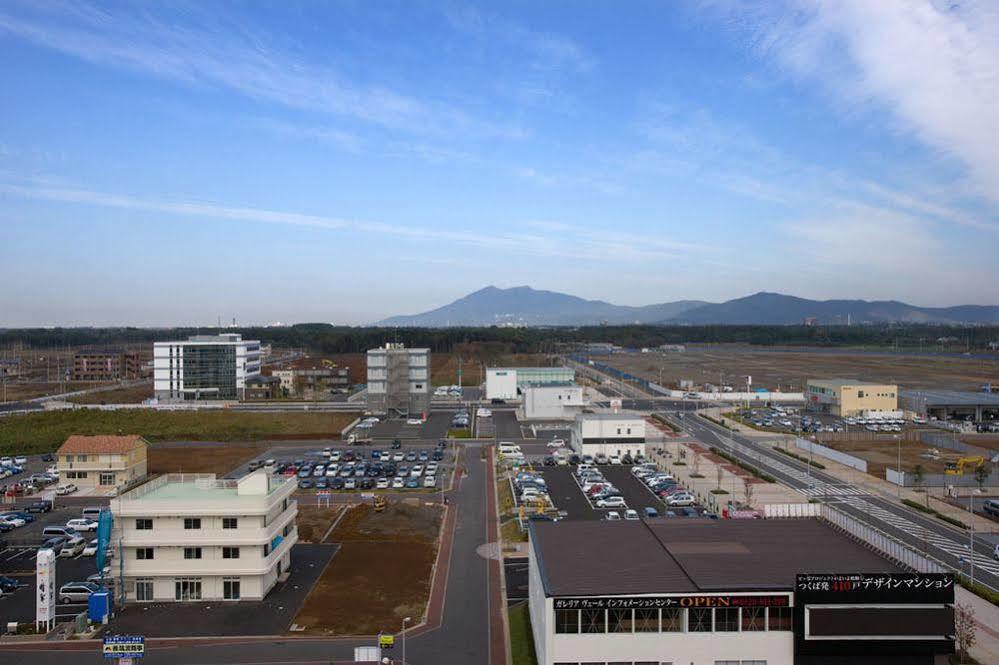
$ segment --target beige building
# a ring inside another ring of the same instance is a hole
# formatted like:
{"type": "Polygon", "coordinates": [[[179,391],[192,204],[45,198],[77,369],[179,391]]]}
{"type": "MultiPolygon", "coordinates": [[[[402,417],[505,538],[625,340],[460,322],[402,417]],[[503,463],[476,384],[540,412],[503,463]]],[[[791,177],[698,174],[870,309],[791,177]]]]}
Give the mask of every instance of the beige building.
{"type": "Polygon", "coordinates": [[[140,435],[114,436],[90,436],[74,435],[69,437],[57,451],[57,465],[61,482],[74,484],[81,488],[93,488],[108,490],[123,487],[147,475],[147,443],[140,435]]]}
{"type": "Polygon", "coordinates": [[[898,385],[865,383],[857,380],[839,379],[811,379],[807,382],[805,395],[808,407],[811,410],[843,417],[857,416],[866,411],[895,411],[898,407],[898,385]]]}
{"type": "Polygon", "coordinates": [[[112,500],[111,509],[115,519],[112,543],[117,547],[122,567],[114,566],[115,582],[123,582],[126,599],[134,601],[260,600],[287,574],[290,564],[290,551],[297,541],[297,502],[290,498],[297,487],[297,478],[271,475],[262,469],[236,480],[218,479],[212,474],[169,474],[158,477],[112,500]]]}

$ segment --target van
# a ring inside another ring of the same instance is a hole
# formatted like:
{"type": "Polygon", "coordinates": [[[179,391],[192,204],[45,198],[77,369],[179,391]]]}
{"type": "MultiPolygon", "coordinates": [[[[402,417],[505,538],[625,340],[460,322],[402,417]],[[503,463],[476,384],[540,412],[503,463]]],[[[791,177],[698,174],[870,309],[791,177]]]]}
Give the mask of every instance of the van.
{"type": "Polygon", "coordinates": [[[102,512],[102,508],[96,507],[86,507],[81,512],[81,517],[89,519],[93,521],[99,521],[100,513],[102,512]]]}
{"type": "Polygon", "coordinates": [[[499,453],[502,454],[521,453],[521,447],[513,442],[499,442],[499,453]]]}
{"type": "Polygon", "coordinates": [[[63,537],[70,538],[79,537],[79,534],[73,528],[62,526],[48,526],[43,529],[42,535],[46,537],[63,537]]]}

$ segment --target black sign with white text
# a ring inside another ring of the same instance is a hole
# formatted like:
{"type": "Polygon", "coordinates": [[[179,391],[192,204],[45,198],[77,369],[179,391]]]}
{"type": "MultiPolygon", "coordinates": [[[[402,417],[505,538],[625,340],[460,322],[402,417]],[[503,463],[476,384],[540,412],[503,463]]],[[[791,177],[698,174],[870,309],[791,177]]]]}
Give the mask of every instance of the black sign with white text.
{"type": "Polygon", "coordinates": [[[790,597],[786,595],[696,595],[688,596],[607,597],[567,598],[554,598],[554,609],[640,609],[685,608],[738,607],[786,607],[790,605],[790,597]]]}

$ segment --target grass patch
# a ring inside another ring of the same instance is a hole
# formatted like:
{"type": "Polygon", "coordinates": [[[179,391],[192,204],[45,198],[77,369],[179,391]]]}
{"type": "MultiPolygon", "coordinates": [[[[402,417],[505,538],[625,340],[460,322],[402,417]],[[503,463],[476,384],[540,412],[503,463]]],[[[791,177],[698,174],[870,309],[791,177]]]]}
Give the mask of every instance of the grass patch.
{"type": "Polygon", "coordinates": [[[925,514],[931,515],[954,526],[964,529],[968,529],[968,525],[959,519],[953,518],[934,509],[909,499],[903,499],[902,503],[907,506],[925,514]]]}
{"type": "Polygon", "coordinates": [[[448,430],[447,434],[447,438],[458,439],[468,439],[472,438],[471,430],[467,428],[453,428],[448,430]]]}
{"type": "Polygon", "coordinates": [[[710,490],[710,493],[716,495],[725,495],[729,494],[729,492],[723,489],[716,489],[718,488],[710,490]]]}
{"type": "Polygon", "coordinates": [[[741,461],[730,454],[715,447],[711,447],[710,451],[764,481],[770,483],[776,482],[775,478],[751,465],[741,461]]]}
{"type": "Polygon", "coordinates": [[[147,469],[149,474],[172,473],[212,473],[221,476],[266,451],[268,447],[258,444],[230,445],[190,443],[192,444],[153,445],[147,450],[147,469]]]}
{"type": "Polygon", "coordinates": [[[520,529],[519,522],[516,518],[514,518],[501,525],[500,531],[501,533],[501,538],[504,543],[510,543],[527,542],[528,538],[527,532],[520,529]]]}
{"type": "Polygon", "coordinates": [[[537,665],[533,635],[531,627],[529,608],[527,603],[522,603],[507,610],[510,630],[510,652],[512,665],[537,665]]]}
{"type": "Polygon", "coordinates": [[[794,453],[779,447],[774,447],[773,449],[799,461],[804,462],[815,468],[822,470],[826,468],[822,463],[811,461],[807,457],[794,453]]]}
{"type": "Polygon", "coordinates": [[[962,587],[995,605],[999,605],[999,593],[995,592],[978,582],[971,584],[969,578],[958,572],[955,576],[957,581],[962,587]]]}
{"type": "Polygon", "coordinates": [[[499,510],[500,516],[513,512],[515,508],[515,500],[513,496],[510,484],[506,479],[497,479],[497,490],[499,498],[499,510]]]}
{"type": "Polygon", "coordinates": [[[160,411],[149,409],[106,411],[94,409],[78,409],[9,416],[0,421],[0,451],[4,454],[34,454],[53,451],[72,434],[96,435],[101,434],[132,433],[141,435],[151,442],[162,441],[252,441],[266,439],[305,439],[338,437],[344,427],[358,416],[352,413],[249,413],[224,410],[182,411],[160,411]]]}
{"type": "Polygon", "coordinates": [[[153,397],[153,383],[149,382],[138,386],[120,387],[72,397],[67,400],[77,404],[119,404],[140,403],[153,397]]]}

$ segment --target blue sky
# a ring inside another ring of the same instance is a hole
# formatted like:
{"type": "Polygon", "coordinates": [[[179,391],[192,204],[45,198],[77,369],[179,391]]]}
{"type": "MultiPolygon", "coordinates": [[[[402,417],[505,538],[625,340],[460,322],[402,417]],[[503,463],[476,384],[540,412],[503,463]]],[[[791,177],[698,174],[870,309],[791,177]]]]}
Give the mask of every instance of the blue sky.
{"type": "Polygon", "coordinates": [[[722,300],[766,289],[815,298],[896,298],[923,305],[999,302],[999,10],[994,3],[880,2],[503,2],[102,3],[6,0],[0,7],[0,224],[6,280],[0,295],[0,326],[119,324],[206,324],[235,316],[243,323],[322,321],[354,324],[432,308],[488,284],[532,286],[633,305],[689,298],[722,300]]]}

